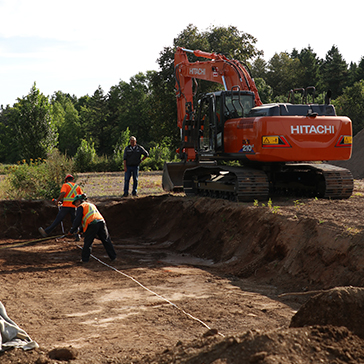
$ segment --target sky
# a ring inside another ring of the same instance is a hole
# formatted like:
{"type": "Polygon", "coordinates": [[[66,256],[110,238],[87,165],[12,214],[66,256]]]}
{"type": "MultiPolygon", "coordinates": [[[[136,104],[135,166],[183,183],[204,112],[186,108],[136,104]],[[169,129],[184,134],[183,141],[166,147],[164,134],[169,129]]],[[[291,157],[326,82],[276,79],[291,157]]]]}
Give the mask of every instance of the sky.
{"type": "Polygon", "coordinates": [[[156,61],[164,47],[173,46],[173,41],[189,24],[193,24],[201,32],[212,26],[235,26],[238,30],[251,35],[257,39],[256,48],[264,51],[264,58],[267,62],[275,53],[290,52],[295,48],[299,51],[310,46],[319,58],[324,58],[333,45],[337,46],[346,63],[354,62],[358,64],[364,55],[362,8],[359,0],[333,1],[310,0],[300,1],[272,0],[249,1],[243,0],[224,1],[210,0],[199,1],[147,0],[86,0],[0,0],[0,106],[13,105],[18,99],[27,95],[35,82],[37,88],[48,97],[58,90],[79,97],[94,94],[99,85],[106,93],[121,81],[129,82],[130,78],[140,72],[159,69],[156,61]]]}

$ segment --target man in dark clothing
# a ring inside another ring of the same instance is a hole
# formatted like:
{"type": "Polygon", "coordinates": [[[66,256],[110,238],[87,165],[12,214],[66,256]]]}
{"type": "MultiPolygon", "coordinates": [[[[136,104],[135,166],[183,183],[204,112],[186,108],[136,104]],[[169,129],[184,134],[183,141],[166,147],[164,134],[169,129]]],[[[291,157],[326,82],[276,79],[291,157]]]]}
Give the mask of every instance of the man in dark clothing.
{"type": "Polygon", "coordinates": [[[127,146],[124,151],[124,169],[125,173],[124,184],[124,193],[123,197],[127,197],[129,193],[129,184],[131,176],[133,176],[133,182],[132,195],[137,197],[137,191],[139,170],[139,166],[141,162],[147,158],[149,154],[141,145],[137,145],[136,139],[133,135],[130,139],[130,145],[127,146]]]}
{"type": "Polygon", "coordinates": [[[84,232],[84,243],[82,251],[82,262],[87,263],[90,257],[92,244],[96,236],[99,237],[111,261],[116,260],[116,255],[105,221],[103,217],[94,204],[86,202],[87,198],[85,194],[75,196],[73,203],[76,208],[77,208],[76,215],[73,225],[68,234],[71,237],[81,224],[84,232]]]}

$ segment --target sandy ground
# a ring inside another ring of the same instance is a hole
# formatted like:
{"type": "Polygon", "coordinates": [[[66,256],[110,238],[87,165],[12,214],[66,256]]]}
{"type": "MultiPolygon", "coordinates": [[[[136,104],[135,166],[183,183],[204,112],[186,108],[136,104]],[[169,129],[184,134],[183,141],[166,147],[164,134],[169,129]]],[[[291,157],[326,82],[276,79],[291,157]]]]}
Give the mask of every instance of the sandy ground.
{"type": "MultiPolygon", "coordinates": [[[[147,185],[154,188],[150,195],[146,187],[140,189],[139,198],[122,199],[119,186],[98,198],[92,190],[90,177],[83,187],[105,217],[118,257],[111,265],[100,241],[96,240],[92,252],[94,257],[89,264],[79,264],[82,244],[66,238],[39,240],[37,227],[52,222],[56,213],[51,203],[40,201],[0,202],[0,213],[4,222],[0,243],[1,299],[9,315],[41,348],[27,352],[17,349],[0,354],[1,364],[28,363],[59,363],[70,354],[72,363],[277,363],[364,363],[363,334],[357,327],[364,327],[361,319],[364,255],[362,210],[364,206],[363,181],[355,181],[355,190],[351,199],[338,201],[286,198],[273,199],[271,206],[227,202],[202,198],[198,199],[167,195],[160,188],[158,177],[149,175],[147,185]],[[55,348],[67,348],[66,354],[50,354],[55,348]]],[[[63,234],[59,229],[54,235],[63,234]]]]}

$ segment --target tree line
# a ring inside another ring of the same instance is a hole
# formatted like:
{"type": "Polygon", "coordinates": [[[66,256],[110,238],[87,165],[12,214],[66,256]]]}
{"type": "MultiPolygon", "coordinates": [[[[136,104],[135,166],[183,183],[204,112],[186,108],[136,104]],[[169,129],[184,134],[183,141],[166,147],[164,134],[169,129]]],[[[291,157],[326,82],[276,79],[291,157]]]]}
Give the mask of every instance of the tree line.
{"type": "MultiPolygon", "coordinates": [[[[224,54],[228,58],[240,61],[249,68],[254,78],[263,103],[286,102],[290,89],[316,86],[316,102],[322,103],[327,90],[331,90],[332,102],[335,106],[338,114],[349,116],[353,123],[354,135],[364,127],[364,56],[359,63],[347,63],[335,45],[327,52],[324,59],[320,59],[310,46],[301,50],[293,49],[291,53],[284,52],[276,53],[268,62],[263,59],[263,51],[256,48],[257,39],[233,26],[225,27],[211,27],[203,32],[191,24],[174,38],[172,46],[165,47],[161,52],[157,61],[160,70],[136,74],[127,82],[121,80],[106,92],[99,86],[92,96],[86,95],[79,98],[73,95],[59,91],[50,96],[46,96],[33,84],[28,95],[18,99],[14,105],[0,106],[0,163],[14,163],[20,160],[28,160],[47,157],[48,153],[55,149],[67,156],[74,157],[83,150],[88,149],[96,155],[106,158],[119,158],[126,143],[128,135],[135,135],[140,143],[148,149],[168,148],[171,152],[179,147],[179,131],[176,125],[176,111],[174,68],[173,62],[175,48],[180,47],[224,54]]],[[[219,89],[220,85],[200,80],[195,93],[213,91],[219,89]]],[[[190,61],[199,60],[192,55],[190,61]]]]}

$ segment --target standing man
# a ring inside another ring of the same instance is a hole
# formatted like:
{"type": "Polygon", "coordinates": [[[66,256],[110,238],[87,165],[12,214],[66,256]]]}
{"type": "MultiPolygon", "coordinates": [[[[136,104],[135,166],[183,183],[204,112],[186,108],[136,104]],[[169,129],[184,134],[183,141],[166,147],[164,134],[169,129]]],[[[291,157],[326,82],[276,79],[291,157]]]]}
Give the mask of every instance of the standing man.
{"type": "MultiPolygon", "coordinates": [[[[65,217],[69,214],[71,219],[71,223],[73,224],[76,215],[76,211],[75,207],[72,203],[74,198],[79,194],[82,194],[83,192],[80,186],[73,182],[75,178],[69,173],[65,178],[64,184],[62,186],[59,197],[54,201],[56,206],[58,207],[59,202],[63,201],[62,205],[59,209],[59,211],[53,223],[48,227],[44,229],[41,226],[38,230],[43,237],[47,237],[54,229],[57,225],[61,223],[65,217]]],[[[76,234],[76,240],[79,240],[79,236],[76,234]]]]}
{"type": "Polygon", "coordinates": [[[141,162],[147,158],[149,154],[141,145],[137,145],[135,136],[130,136],[130,144],[125,148],[124,153],[124,169],[125,173],[124,186],[124,192],[123,197],[127,197],[129,193],[129,184],[131,176],[133,176],[133,184],[132,195],[137,197],[137,191],[139,170],[139,166],[141,162]]]}
{"type": "Polygon", "coordinates": [[[116,260],[116,253],[112,244],[105,221],[103,217],[94,204],[86,202],[87,198],[85,194],[81,194],[76,196],[73,201],[74,206],[77,208],[76,217],[72,226],[67,236],[72,236],[73,233],[77,231],[78,227],[82,224],[84,239],[84,243],[82,251],[82,263],[88,263],[90,256],[93,242],[96,236],[98,236],[102,242],[105,249],[111,261],[116,260]]]}

